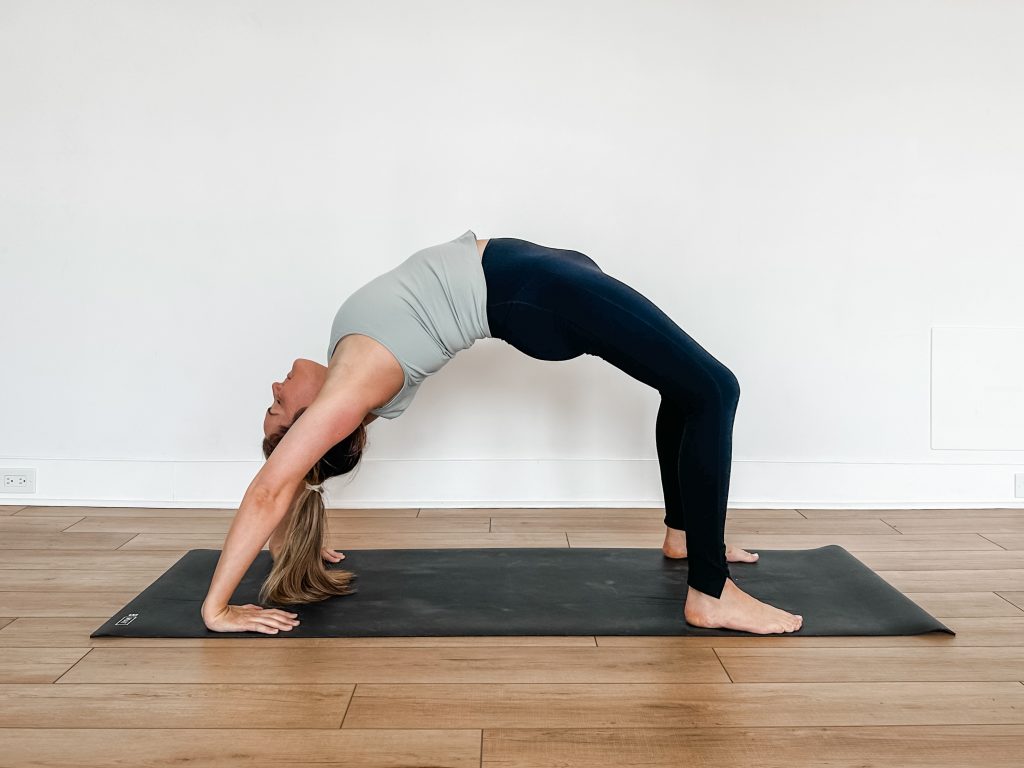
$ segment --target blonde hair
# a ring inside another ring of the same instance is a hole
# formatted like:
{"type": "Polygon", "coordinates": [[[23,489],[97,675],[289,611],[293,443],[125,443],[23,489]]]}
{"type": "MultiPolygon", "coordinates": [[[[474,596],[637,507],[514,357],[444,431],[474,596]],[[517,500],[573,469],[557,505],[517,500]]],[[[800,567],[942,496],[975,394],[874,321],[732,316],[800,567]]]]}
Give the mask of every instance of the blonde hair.
{"type": "MultiPolygon", "coordinates": [[[[259,602],[287,605],[317,602],[332,596],[350,594],[355,591],[352,582],[356,575],[351,571],[327,568],[321,555],[327,532],[327,517],[323,497],[318,490],[308,488],[309,484],[317,486],[329,478],[352,471],[358,464],[366,444],[366,429],[361,423],[354,431],[328,451],[310,470],[292,504],[282,546],[259,593],[259,602]]],[[[288,425],[266,437],[262,444],[264,456],[268,458],[292,425],[288,425]]],[[[300,409],[296,415],[296,421],[305,409],[300,409]]]]}

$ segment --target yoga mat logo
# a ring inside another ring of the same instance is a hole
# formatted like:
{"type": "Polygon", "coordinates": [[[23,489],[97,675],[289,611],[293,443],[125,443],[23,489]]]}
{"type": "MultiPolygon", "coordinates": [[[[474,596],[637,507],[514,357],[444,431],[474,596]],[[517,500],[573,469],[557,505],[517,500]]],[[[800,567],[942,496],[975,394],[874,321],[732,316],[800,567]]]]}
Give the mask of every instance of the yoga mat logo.
{"type": "Polygon", "coordinates": [[[126,625],[131,623],[139,615],[136,613],[130,613],[120,619],[116,622],[115,626],[126,625]]]}

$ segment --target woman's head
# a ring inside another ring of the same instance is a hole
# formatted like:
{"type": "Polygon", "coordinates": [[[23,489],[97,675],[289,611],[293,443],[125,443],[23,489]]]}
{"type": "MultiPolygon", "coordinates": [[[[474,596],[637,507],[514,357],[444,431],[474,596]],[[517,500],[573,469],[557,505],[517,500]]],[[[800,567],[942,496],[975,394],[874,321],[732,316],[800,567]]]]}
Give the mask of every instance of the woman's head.
{"type": "Polygon", "coordinates": [[[315,399],[322,388],[327,376],[327,368],[315,361],[300,358],[293,361],[291,368],[282,381],[272,383],[272,401],[266,412],[263,424],[264,435],[268,438],[277,433],[282,436],[298,417],[300,411],[310,405],[315,399]]]}
{"type": "MultiPolygon", "coordinates": [[[[354,431],[329,449],[308,472],[288,513],[288,521],[281,548],[260,593],[260,602],[290,605],[320,601],[331,596],[352,593],[353,572],[338,569],[327,569],[321,555],[327,531],[327,518],[322,496],[318,491],[307,489],[306,484],[316,485],[332,477],[350,472],[358,466],[367,438],[366,427],[360,423],[354,431]]],[[[317,371],[305,365],[319,366],[312,361],[296,360],[292,370],[281,385],[275,384],[275,402],[269,416],[275,419],[273,430],[265,434],[262,446],[264,457],[268,459],[286,433],[312,401],[322,385],[323,379],[317,384],[317,371]],[[315,384],[313,395],[306,401],[315,384]]]]}

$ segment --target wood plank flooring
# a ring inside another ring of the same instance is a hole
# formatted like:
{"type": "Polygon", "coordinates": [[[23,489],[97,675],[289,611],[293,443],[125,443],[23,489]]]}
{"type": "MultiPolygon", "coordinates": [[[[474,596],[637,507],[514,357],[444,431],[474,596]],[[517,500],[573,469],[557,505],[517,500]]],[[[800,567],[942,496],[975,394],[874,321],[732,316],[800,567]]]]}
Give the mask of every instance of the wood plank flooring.
{"type": "MultiPolygon", "coordinates": [[[[651,768],[743,762],[767,766],[1019,766],[1024,752],[1024,510],[730,510],[726,539],[753,551],[840,544],[959,634],[900,637],[526,637],[245,639],[89,638],[89,634],[191,548],[220,548],[235,510],[0,506],[0,767],[155,765],[275,766],[280,765],[485,768],[598,768],[636,764],[651,768]]],[[[340,549],[435,547],[659,547],[664,533],[661,509],[489,509],[330,509],[330,544],[340,549]]]]}

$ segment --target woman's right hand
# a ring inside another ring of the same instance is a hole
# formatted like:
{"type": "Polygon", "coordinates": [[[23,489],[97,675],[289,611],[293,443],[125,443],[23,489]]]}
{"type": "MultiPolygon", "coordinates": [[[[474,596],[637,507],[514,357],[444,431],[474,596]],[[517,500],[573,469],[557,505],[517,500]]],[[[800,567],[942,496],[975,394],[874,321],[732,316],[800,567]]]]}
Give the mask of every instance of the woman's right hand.
{"type": "MultiPolygon", "coordinates": [[[[346,558],[345,554],[336,551],[335,549],[326,546],[321,548],[321,555],[322,559],[332,562],[337,562],[346,558]]],[[[276,561],[283,547],[282,545],[269,545],[268,548],[273,561],[276,561]]]]}
{"type": "Polygon", "coordinates": [[[204,622],[209,630],[219,632],[229,632],[252,631],[270,634],[275,634],[280,630],[288,631],[299,624],[296,614],[277,609],[266,609],[254,604],[239,605],[228,605],[219,611],[208,616],[203,614],[204,622]]]}

